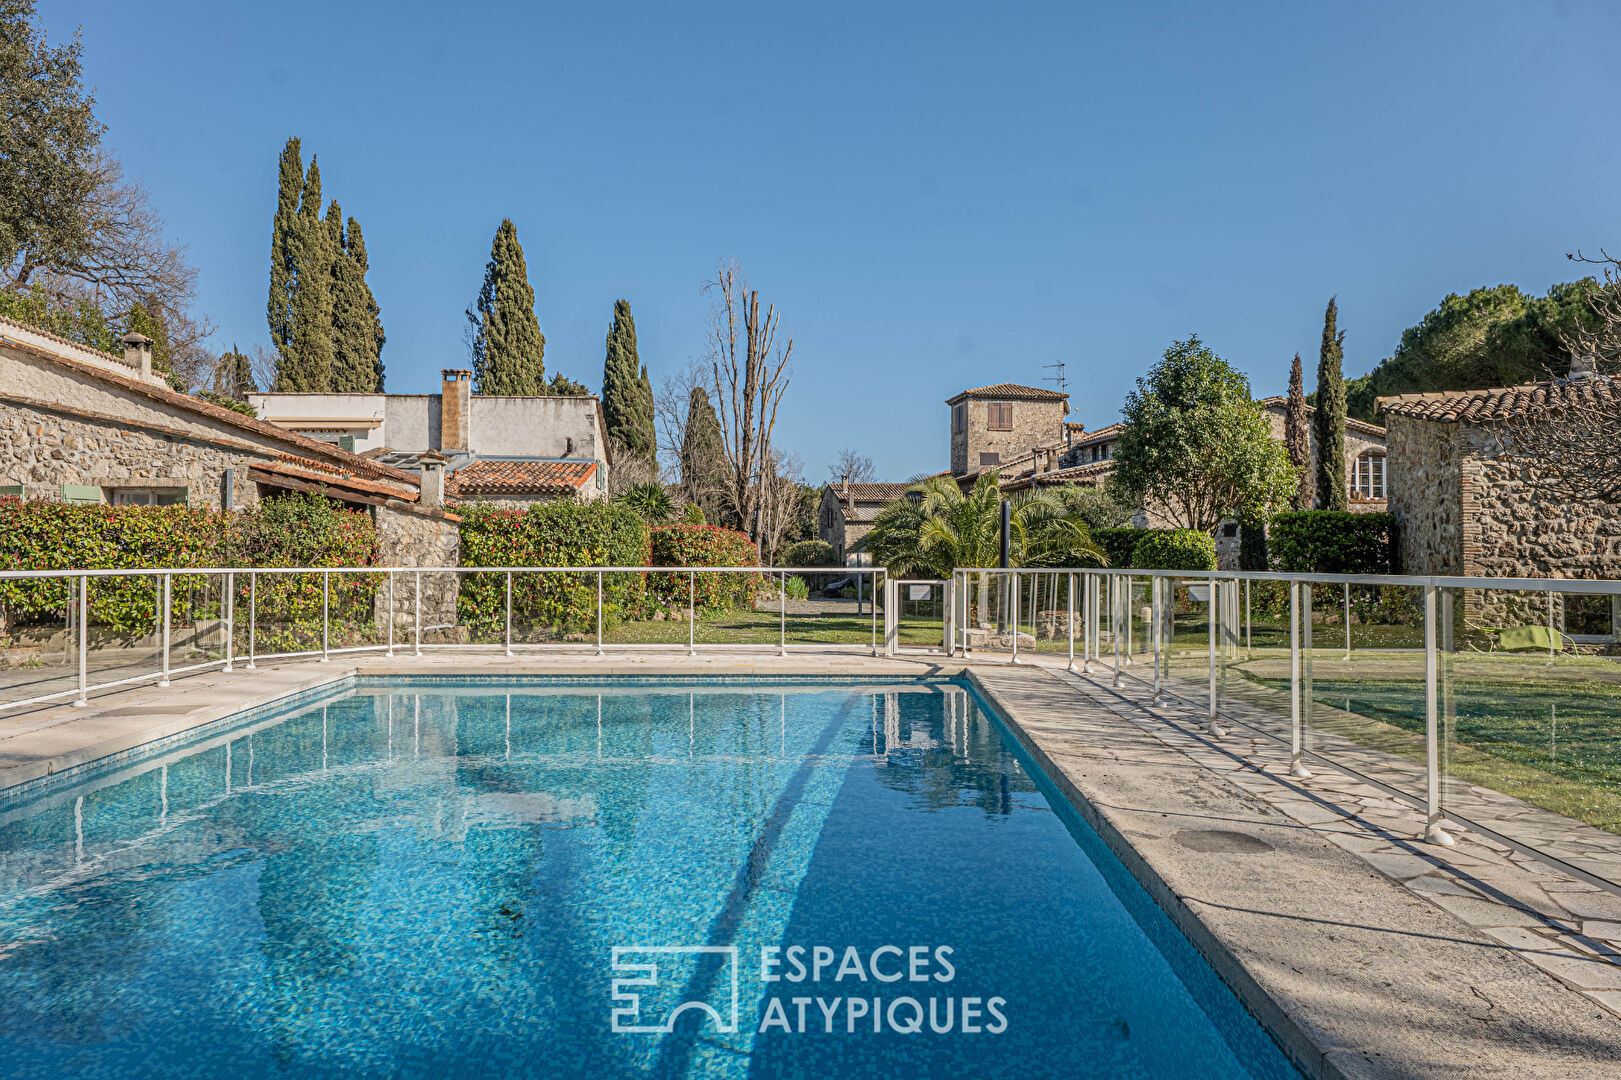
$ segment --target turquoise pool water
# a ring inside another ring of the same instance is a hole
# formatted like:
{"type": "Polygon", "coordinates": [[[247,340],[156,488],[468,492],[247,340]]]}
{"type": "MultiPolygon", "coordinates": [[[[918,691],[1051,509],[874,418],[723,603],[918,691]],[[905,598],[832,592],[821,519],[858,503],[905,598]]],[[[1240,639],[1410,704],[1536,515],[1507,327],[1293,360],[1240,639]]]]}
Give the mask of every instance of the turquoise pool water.
{"type": "Polygon", "coordinates": [[[440,680],[360,685],[0,801],[0,1074],[10,1077],[513,1076],[1274,1078],[1296,1075],[1268,1038],[1117,861],[1026,760],[977,698],[957,683],[688,685],[472,684],[440,680]]]}

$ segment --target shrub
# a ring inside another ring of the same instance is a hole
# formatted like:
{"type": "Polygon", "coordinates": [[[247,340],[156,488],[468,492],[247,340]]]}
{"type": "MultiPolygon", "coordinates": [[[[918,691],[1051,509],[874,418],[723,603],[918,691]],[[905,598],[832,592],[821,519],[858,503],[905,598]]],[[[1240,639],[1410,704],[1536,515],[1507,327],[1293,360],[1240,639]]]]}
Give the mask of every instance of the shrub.
{"type": "MultiPolygon", "coordinates": [[[[636,509],[616,502],[561,500],[515,509],[475,505],[464,508],[460,530],[462,567],[514,566],[557,567],[578,566],[641,566],[649,564],[648,525],[636,509]]],[[[513,620],[567,632],[583,631],[596,623],[596,574],[514,574],[512,589],[513,620]]],[[[476,639],[494,640],[504,634],[506,577],[502,574],[464,573],[458,599],[458,619],[476,639]]],[[[604,618],[635,618],[644,612],[646,597],[643,574],[616,573],[603,575],[604,618]]]]}
{"type": "MultiPolygon", "coordinates": [[[[717,526],[680,523],[652,529],[650,566],[727,567],[755,567],[759,564],[756,546],[743,533],[717,526]]],[[[653,574],[648,579],[649,596],[655,604],[684,609],[689,601],[689,583],[692,591],[691,600],[699,607],[715,610],[731,610],[734,606],[751,607],[758,582],[757,575],[734,575],[700,574],[690,583],[686,574],[653,574]]]]}
{"type": "Polygon", "coordinates": [[[656,482],[647,482],[632,486],[617,497],[618,501],[636,510],[650,523],[660,523],[666,521],[672,513],[672,503],[668,493],[662,485],[656,482]]]}
{"type": "MultiPolygon", "coordinates": [[[[262,500],[257,506],[241,514],[230,515],[237,554],[231,561],[239,565],[263,567],[353,567],[374,565],[377,558],[376,526],[368,512],[346,509],[334,500],[312,493],[287,493],[262,500]]],[[[259,575],[254,591],[256,650],[269,652],[319,648],[324,587],[330,645],[337,648],[376,641],[375,595],[385,576],[370,574],[336,574],[323,583],[322,574],[273,575],[259,575]]],[[[238,609],[247,612],[249,584],[237,581],[238,609]]]]}
{"type": "Polygon", "coordinates": [[[1132,553],[1137,541],[1145,530],[1129,528],[1092,529],[1092,539],[1102,547],[1107,554],[1110,568],[1121,569],[1132,566],[1132,553]]]}
{"type": "Polygon", "coordinates": [[[1140,530],[1141,535],[1134,547],[1130,564],[1133,568],[1149,569],[1195,571],[1214,571],[1217,567],[1216,545],[1213,537],[1201,530],[1185,529],[1140,530]]]}
{"type": "Polygon", "coordinates": [[[706,524],[703,508],[696,502],[688,502],[682,514],[682,522],[689,524],[706,524]]]}
{"type": "Polygon", "coordinates": [[[809,539],[792,544],[784,552],[779,564],[786,567],[821,567],[834,565],[835,553],[831,545],[819,539],[809,539]]]}
{"type": "Polygon", "coordinates": [[[1387,513],[1353,513],[1344,511],[1311,510],[1279,513],[1272,518],[1269,549],[1277,570],[1293,573],[1388,574],[1392,570],[1395,531],[1393,516],[1387,513]]]}
{"type": "Polygon", "coordinates": [[[804,578],[797,576],[787,578],[785,589],[788,599],[805,600],[809,598],[809,588],[804,578]]]}

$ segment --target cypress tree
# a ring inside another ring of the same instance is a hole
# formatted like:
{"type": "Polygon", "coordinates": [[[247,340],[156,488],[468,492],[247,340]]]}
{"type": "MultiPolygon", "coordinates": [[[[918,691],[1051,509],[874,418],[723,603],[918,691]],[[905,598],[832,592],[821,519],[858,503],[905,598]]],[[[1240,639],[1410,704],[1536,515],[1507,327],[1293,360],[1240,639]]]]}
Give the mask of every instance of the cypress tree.
{"type": "Polygon", "coordinates": [[[1344,332],[1337,330],[1337,302],[1331,297],[1326,309],[1318,372],[1314,424],[1317,451],[1316,508],[1343,511],[1349,508],[1345,456],[1346,395],[1342,369],[1344,332]]]}
{"type": "Polygon", "coordinates": [[[635,324],[628,301],[622,299],[615,301],[613,317],[606,338],[606,353],[602,386],[602,404],[607,434],[615,446],[622,448],[632,456],[644,460],[652,458],[656,451],[652,395],[645,368],[639,364],[635,324]]]}
{"type": "Polygon", "coordinates": [[[247,394],[256,392],[257,388],[252,372],[249,358],[233,343],[232,348],[221,356],[216,381],[216,392],[238,401],[245,401],[247,394]]]}
{"type": "Polygon", "coordinates": [[[1293,510],[1304,510],[1312,508],[1315,480],[1311,470],[1311,449],[1310,417],[1304,395],[1302,361],[1297,351],[1292,362],[1285,413],[1285,444],[1291,462],[1299,471],[1298,489],[1292,500],[1293,510]]]}
{"type": "Polygon", "coordinates": [[[702,386],[695,386],[690,393],[687,421],[680,453],[681,484],[687,499],[705,509],[709,521],[719,520],[719,497],[724,485],[724,472],[726,465],[724,441],[718,417],[707,392],[702,386]]]}
{"type": "Polygon", "coordinates": [[[528,279],[524,254],[512,221],[504,218],[493,240],[491,255],[476,304],[466,312],[474,331],[471,353],[477,392],[484,395],[537,395],[545,392],[544,339],[534,308],[536,295],[528,279]]]}
{"type": "Polygon", "coordinates": [[[297,137],[290,137],[280,155],[277,206],[273,218],[270,251],[270,276],[267,318],[271,341],[284,363],[290,360],[293,288],[299,200],[304,181],[300,141],[297,137]]]}
{"type": "Polygon", "coordinates": [[[384,392],[384,366],[380,355],[387,339],[380,316],[380,306],[366,280],[369,269],[369,261],[360,224],[352,217],[347,221],[346,254],[356,270],[359,289],[364,299],[368,325],[361,342],[367,347],[370,364],[370,371],[366,389],[371,392],[384,392]]]}
{"type": "Polygon", "coordinates": [[[330,223],[321,219],[321,187],[317,160],[313,156],[303,187],[295,233],[291,331],[289,349],[278,369],[276,389],[282,391],[324,392],[331,387],[334,358],[332,344],[333,302],[332,276],[334,248],[330,223]]]}

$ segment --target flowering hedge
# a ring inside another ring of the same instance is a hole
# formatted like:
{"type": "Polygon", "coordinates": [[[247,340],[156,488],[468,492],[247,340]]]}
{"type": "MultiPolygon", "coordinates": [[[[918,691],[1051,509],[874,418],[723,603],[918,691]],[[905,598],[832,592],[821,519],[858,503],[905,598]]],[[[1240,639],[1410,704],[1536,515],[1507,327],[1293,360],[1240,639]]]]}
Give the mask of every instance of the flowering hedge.
{"type": "MultiPolygon", "coordinates": [[[[651,566],[724,567],[758,567],[757,547],[742,532],[717,526],[680,523],[656,527],[651,531],[651,566]]],[[[697,607],[724,611],[739,607],[752,608],[758,585],[758,575],[699,574],[689,580],[689,575],[678,573],[648,574],[649,599],[657,607],[686,609],[690,599],[697,607]]]]}
{"type": "MultiPolygon", "coordinates": [[[[371,517],[315,495],[293,495],[267,500],[249,510],[236,513],[180,506],[152,507],[57,503],[0,496],[0,569],[180,569],[197,567],[364,566],[376,562],[376,534],[371,517]]],[[[321,618],[321,581],[319,575],[261,575],[255,598],[261,652],[293,647],[318,647],[321,618]]],[[[123,635],[142,636],[160,627],[160,577],[90,578],[88,594],[91,627],[123,635]]],[[[0,621],[7,632],[23,626],[61,624],[78,584],[70,579],[0,579],[0,621]]],[[[216,576],[176,575],[171,584],[171,627],[184,627],[221,616],[223,582],[216,576]]],[[[335,646],[351,634],[347,627],[373,627],[374,575],[342,575],[332,580],[331,610],[335,646]]],[[[245,624],[250,585],[245,574],[235,581],[240,624],[245,624]]]]}
{"type": "MultiPolygon", "coordinates": [[[[464,509],[460,529],[462,567],[499,566],[645,566],[650,559],[648,526],[640,513],[629,506],[604,500],[589,502],[563,500],[536,504],[523,509],[501,509],[475,504],[464,509]]],[[[595,626],[596,577],[595,573],[514,575],[512,601],[514,624],[549,627],[561,632],[582,632],[595,626]]],[[[506,575],[463,573],[458,600],[458,618],[476,640],[498,640],[504,635],[506,575]]],[[[647,603],[643,574],[603,575],[604,623],[641,616],[647,603]]]]}

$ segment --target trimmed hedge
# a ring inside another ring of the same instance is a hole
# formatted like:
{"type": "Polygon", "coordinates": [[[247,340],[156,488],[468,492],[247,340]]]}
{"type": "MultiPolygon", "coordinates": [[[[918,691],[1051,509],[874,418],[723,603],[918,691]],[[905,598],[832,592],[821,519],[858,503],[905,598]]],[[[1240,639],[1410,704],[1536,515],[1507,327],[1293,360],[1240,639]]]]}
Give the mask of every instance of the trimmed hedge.
{"type": "Polygon", "coordinates": [[[1200,571],[1213,571],[1217,569],[1217,556],[1214,538],[1206,532],[1191,529],[1151,530],[1144,529],[1133,550],[1130,567],[1141,569],[1200,571]]]}
{"type": "Polygon", "coordinates": [[[810,539],[797,542],[786,548],[778,564],[785,567],[817,567],[834,565],[835,553],[831,545],[819,539],[810,539]]]}
{"type": "MultiPolygon", "coordinates": [[[[150,507],[60,503],[0,496],[0,566],[9,569],[182,569],[195,567],[366,566],[376,561],[376,532],[371,517],[310,493],[267,499],[251,509],[235,513],[182,506],[150,507]]],[[[255,595],[260,649],[268,651],[319,644],[322,587],[320,575],[261,575],[255,595]]],[[[160,578],[90,578],[87,592],[91,628],[138,638],[160,627],[160,578]]],[[[59,624],[77,589],[74,580],[0,581],[0,621],[8,633],[20,627],[59,624]]],[[[350,629],[376,627],[371,607],[379,579],[364,574],[333,577],[329,612],[335,647],[350,640],[350,629]]],[[[171,580],[170,627],[185,628],[222,615],[224,583],[216,576],[178,575],[171,580]]],[[[235,581],[236,603],[244,624],[250,588],[246,574],[235,581]]]]}
{"type": "MultiPolygon", "coordinates": [[[[757,548],[744,533],[718,526],[680,523],[657,527],[652,530],[650,566],[731,567],[755,567],[759,564],[757,548]]],[[[733,575],[699,574],[690,583],[686,574],[648,574],[648,596],[656,607],[686,609],[691,588],[691,600],[700,608],[725,611],[738,607],[752,607],[758,584],[758,575],[733,575]]]]}
{"type": "Polygon", "coordinates": [[[1091,530],[1091,537],[1106,551],[1110,568],[1121,569],[1130,568],[1134,547],[1141,536],[1146,530],[1131,528],[1107,528],[1091,530]]]}
{"type": "MultiPolygon", "coordinates": [[[[640,512],[630,506],[610,501],[561,500],[534,504],[522,509],[503,509],[477,504],[463,508],[460,529],[462,567],[489,566],[640,566],[650,564],[649,529],[640,512]]],[[[513,624],[550,627],[562,633],[583,632],[596,626],[596,577],[595,573],[514,575],[512,589],[513,624]]],[[[497,640],[504,635],[506,575],[463,573],[458,598],[458,618],[475,640],[497,640]]],[[[615,573],[603,576],[604,621],[640,617],[647,605],[644,575],[615,573]]]]}
{"type": "Polygon", "coordinates": [[[1309,510],[1284,512],[1275,515],[1271,521],[1269,545],[1272,560],[1279,572],[1299,573],[1389,574],[1394,566],[1395,528],[1393,515],[1386,513],[1354,513],[1345,511],[1309,510]]]}

